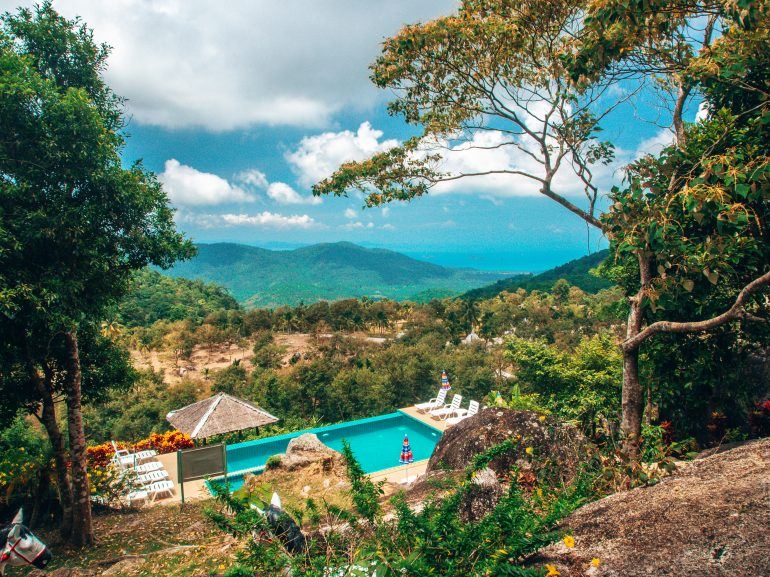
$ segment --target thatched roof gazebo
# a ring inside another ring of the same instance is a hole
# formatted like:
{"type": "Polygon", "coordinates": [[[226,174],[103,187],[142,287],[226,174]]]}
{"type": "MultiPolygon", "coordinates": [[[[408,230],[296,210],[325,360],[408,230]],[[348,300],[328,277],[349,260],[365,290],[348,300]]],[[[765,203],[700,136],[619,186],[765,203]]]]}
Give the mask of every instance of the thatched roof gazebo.
{"type": "Polygon", "coordinates": [[[178,430],[187,434],[193,439],[203,439],[217,435],[254,428],[278,422],[278,418],[251,403],[224,393],[219,393],[211,397],[170,412],[166,417],[167,421],[178,430]]]}

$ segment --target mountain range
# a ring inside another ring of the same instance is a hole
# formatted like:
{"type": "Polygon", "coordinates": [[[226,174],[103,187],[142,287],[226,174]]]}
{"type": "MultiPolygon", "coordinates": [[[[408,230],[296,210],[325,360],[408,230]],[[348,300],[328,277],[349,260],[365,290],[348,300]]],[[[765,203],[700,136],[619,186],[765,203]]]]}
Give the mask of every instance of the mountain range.
{"type": "Polygon", "coordinates": [[[471,289],[501,280],[507,274],[469,269],[453,269],[415,259],[391,250],[367,248],[347,242],[317,244],[292,250],[273,250],[232,243],[197,244],[198,254],[190,260],[178,263],[166,273],[171,276],[214,282],[223,286],[241,303],[250,307],[271,307],[345,298],[363,297],[421,301],[457,295],[471,289]]]}

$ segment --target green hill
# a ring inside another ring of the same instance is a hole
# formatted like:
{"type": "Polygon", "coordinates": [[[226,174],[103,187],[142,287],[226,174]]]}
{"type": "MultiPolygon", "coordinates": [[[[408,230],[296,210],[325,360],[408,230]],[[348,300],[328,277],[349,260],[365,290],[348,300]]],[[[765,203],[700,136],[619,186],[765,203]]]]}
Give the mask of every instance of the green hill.
{"type": "Polygon", "coordinates": [[[455,295],[500,279],[503,274],[469,269],[453,269],[417,260],[391,250],[366,248],[347,242],[314,245],[293,250],[277,251],[232,243],[198,244],[198,255],[191,260],[179,263],[167,273],[172,276],[214,282],[223,286],[240,302],[248,306],[265,307],[358,297],[387,298],[398,300],[417,299],[423,300],[429,295],[455,295]]]}
{"type": "Polygon", "coordinates": [[[463,294],[462,298],[474,300],[492,298],[504,291],[512,292],[521,288],[529,291],[534,290],[550,290],[556,281],[563,278],[573,285],[578,287],[587,292],[594,293],[611,286],[610,281],[591,275],[589,271],[597,266],[607,258],[609,251],[607,249],[568,262],[562,265],[536,275],[522,274],[500,280],[490,285],[470,290],[463,294]]]}
{"type": "Polygon", "coordinates": [[[148,326],[160,319],[172,321],[190,319],[198,321],[215,311],[240,308],[238,304],[224,288],[215,284],[181,278],[170,278],[150,269],[145,269],[138,272],[133,279],[130,294],[117,306],[116,320],[129,327],[140,326],[148,326]]]}

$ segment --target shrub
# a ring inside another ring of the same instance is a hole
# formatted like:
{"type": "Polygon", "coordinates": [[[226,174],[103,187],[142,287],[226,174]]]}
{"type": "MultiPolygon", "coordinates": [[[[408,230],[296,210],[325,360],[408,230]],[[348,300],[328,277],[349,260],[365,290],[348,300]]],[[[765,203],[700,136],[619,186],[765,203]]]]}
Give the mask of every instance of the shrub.
{"type": "Polygon", "coordinates": [[[0,433],[0,509],[17,505],[38,498],[37,489],[41,475],[47,475],[50,470],[51,454],[49,443],[21,417],[17,417],[9,427],[0,433]]]}
{"type": "Polygon", "coordinates": [[[281,457],[278,455],[271,455],[267,460],[265,464],[265,469],[271,469],[278,468],[281,463],[281,457]]]}
{"type": "Polygon", "coordinates": [[[194,447],[194,443],[190,436],[180,431],[168,431],[164,433],[152,433],[149,437],[134,444],[134,450],[137,451],[151,449],[155,450],[160,454],[170,453],[182,449],[194,447]]]}
{"type": "MultiPolygon", "coordinates": [[[[194,446],[194,442],[189,436],[182,432],[178,431],[170,431],[163,433],[155,433],[144,439],[132,445],[124,442],[117,442],[118,448],[136,451],[152,449],[161,454],[174,452],[180,449],[189,448],[194,446]]],[[[108,442],[97,445],[87,447],[87,456],[90,466],[103,468],[108,466],[112,459],[115,453],[112,443],[108,442]]]]}

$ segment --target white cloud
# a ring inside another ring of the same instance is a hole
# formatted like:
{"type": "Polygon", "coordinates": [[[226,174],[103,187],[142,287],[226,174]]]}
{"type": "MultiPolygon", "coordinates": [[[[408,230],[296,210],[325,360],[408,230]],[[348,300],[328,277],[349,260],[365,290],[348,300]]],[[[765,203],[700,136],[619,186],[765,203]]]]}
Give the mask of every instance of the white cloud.
{"type": "Polygon", "coordinates": [[[386,206],[384,206],[381,208],[381,212],[382,216],[387,218],[390,214],[391,210],[390,207],[386,206]]]}
{"type": "Polygon", "coordinates": [[[178,214],[178,220],[205,228],[238,227],[249,227],[283,229],[301,228],[306,229],[318,226],[317,222],[307,214],[286,216],[281,214],[264,211],[256,214],[237,214],[233,213],[217,214],[202,214],[186,213],[178,214]]]}
{"type": "MultiPolygon", "coordinates": [[[[54,7],[68,17],[81,16],[94,31],[96,39],[115,47],[108,61],[107,80],[117,93],[128,98],[128,107],[136,122],[173,128],[202,127],[216,131],[242,128],[256,123],[319,127],[327,125],[331,115],[344,108],[366,109],[386,96],[370,83],[368,66],[379,53],[382,39],[395,33],[404,23],[428,20],[456,8],[456,0],[421,2],[394,0],[378,4],[374,13],[371,3],[354,0],[311,2],[304,0],[267,1],[233,0],[224,4],[203,0],[112,0],[106,3],[92,0],[54,0],[54,7]]],[[[0,11],[13,10],[20,4],[30,6],[38,0],[0,0],[0,11]]]]}
{"type": "Polygon", "coordinates": [[[235,175],[235,180],[245,185],[247,185],[262,189],[267,188],[268,184],[268,179],[264,173],[256,169],[247,169],[235,175]]]}
{"type": "MultiPolygon", "coordinates": [[[[355,133],[351,131],[329,132],[303,138],[296,149],[288,152],[285,157],[297,174],[299,182],[304,186],[311,186],[328,176],[345,161],[362,160],[398,145],[398,140],[382,139],[383,133],[364,121],[355,133]]],[[[437,142],[417,153],[418,157],[430,153],[442,155],[438,170],[450,175],[483,173],[504,170],[525,172],[540,176],[545,170],[536,160],[516,146],[507,144],[511,138],[502,132],[490,130],[475,133],[471,141],[457,144],[446,140],[437,142]]],[[[441,183],[433,187],[431,192],[437,195],[455,193],[475,194],[497,204],[500,197],[533,196],[540,194],[540,182],[521,175],[498,173],[467,177],[441,183]]],[[[584,188],[569,166],[569,160],[565,159],[553,182],[555,191],[566,196],[583,195],[584,188]]],[[[619,160],[608,166],[593,165],[594,182],[602,188],[609,188],[622,164],[619,160]]],[[[522,146],[535,144],[521,141],[522,146]]],[[[389,213],[383,210],[383,217],[389,213]]]]}
{"type": "Polygon", "coordinates": [[[383,230],[395,230],[396,227],[388,222],[380,227],[383,230]]]}
{"type": "Polygon", "coordinates": [[[286,183],[280,182],[272,182],[267,188],[267,195],[278,203],[283,205],[292,204],[319,204],[323,201],[320,197],[310,196],[302,196],[286,183]]]}
{"type": "Polygon", "coordinates": [[[635,152],[632,160],[648,155],[657,155],[666,147],[674,143],[674,136],[673,131],[667,128],[663,128],[653,136],[643,140],[639,143],[635,152]]]}
{"type": "Polygon", "coordinates": [[[351,208],[347,208],[344,212],[344,216],[347,218],[352,219],[356,218],[358,214],[355,210],[351,208]]]}
{"type": "Polygon", "coordinates": [[[343,228],[349,230],[357,230],[364,229],[365,227],[364,223],[360,221],[353,221],[355,222],[350,222],[340,226],[343,228]]]}
{"type": "Polygon", "coordinates": [[[182,164],[175,159],[168,159],[165,164],[164,172],[159,175],[159,179],[163,185],[171,201],[178,206],[206,206],[237,202],[253,202],[255,197],[239,187],[231,184],[225,179],[211,173],[202,172],[192,167],[182,164]]]}
{"type": "Polygon", "coordinates": [[[309,187],[329,176],[344,162],[361,160],[398,145],[398,141],[393,139],[379,140],[383,135],[382,131],[373,129],[369,122],[363,122],[355,133],[349,130],[338,132],[327,132],[313,136],[303,137],[297,149],[286,154],[286,159],[298,175],[298,179],[301,184],[309,187]]]}

